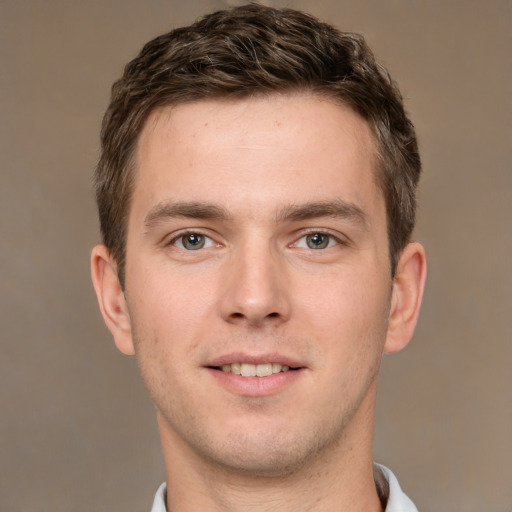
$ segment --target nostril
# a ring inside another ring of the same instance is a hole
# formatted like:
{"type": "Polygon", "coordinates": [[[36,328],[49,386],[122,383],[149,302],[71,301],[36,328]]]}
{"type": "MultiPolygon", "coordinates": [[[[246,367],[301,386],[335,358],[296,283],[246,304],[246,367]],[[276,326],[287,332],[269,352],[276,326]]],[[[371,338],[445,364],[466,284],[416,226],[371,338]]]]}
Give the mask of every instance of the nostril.
{"type": "Polygon", "coordinates": [[[279,315],[279,313],[275,312],[273,312],[269,314],[268,317],[278,317],[279,315]]]}

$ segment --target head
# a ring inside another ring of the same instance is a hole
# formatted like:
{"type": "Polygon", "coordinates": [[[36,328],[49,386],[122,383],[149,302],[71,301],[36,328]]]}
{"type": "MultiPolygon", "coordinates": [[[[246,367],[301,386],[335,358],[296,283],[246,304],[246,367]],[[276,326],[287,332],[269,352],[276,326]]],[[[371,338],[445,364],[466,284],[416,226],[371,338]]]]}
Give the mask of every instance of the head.
{"type": "Polygon", "coordinates": [[[420,169],[413,129],[404,112],[399,92],[359,36],[343,34],[303,13],[252,5],[210,15],[193,25],[162,36],[147,44],[116,84],[102,130],[103,150],[96,177],[104,244],[93,249],[92,274],[102,313],[120,351],[137,357],[142,377],[156,407],[168,475],[176,476],[176,467],[202,470],[209,467],[216,481],[222,468],[225,475],[284,476],[322,468],[345,458],[351,472],[365,461],[371,463],[371,445],[378,370],[383,352],[397,352],[409,342],[416,324],[425,275],[424,251],[418,243],[408,243],[414,221],[414,191],[420,169]]]}
{"type": "Polygon", "coordinates": [[[147,43],[139,55],[126,66],[123,76],[113,84],[111,101],[103,121],[101,138],[102,150],[95,177],[96,193],[103,241],[116,263],[120,282],[124,287],[127,229],[136,167],[134,159],[140,135],[150,114],[162,106],[177,106],[202,100],[255,98],[279,94],[311,93],[352,109],[368,123],[374,140],[375,160],[375,180],[385,199],[391,275],[395,273],[399,255],[409,241],[415,223],[416,191],[421,166],[414,129],[404,110],[401,94],[384,68],[377,63],[361,35],[341,32],[305,13],[286,9],[280,10],[252,4],[227,11],[216,12],[187,27],[176,29],[147,43]]]}

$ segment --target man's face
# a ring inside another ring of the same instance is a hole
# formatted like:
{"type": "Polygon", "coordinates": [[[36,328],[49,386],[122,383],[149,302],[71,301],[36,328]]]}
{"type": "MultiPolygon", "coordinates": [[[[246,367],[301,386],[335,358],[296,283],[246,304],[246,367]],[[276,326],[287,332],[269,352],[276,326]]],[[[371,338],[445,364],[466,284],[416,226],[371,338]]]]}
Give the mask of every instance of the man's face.
{"type": "Polygon", "coordinates": [[[201,460],[242,471],[274,475],[290,471],[307,461],[371,438],[376,378],[386,338],[392,286],[391,282],[384,199],[375,182],[373,141],[368,125],[351,110],[314,96],[297,95],[235,101],[204,101],[161,110],[151,115],[140,137],[136,157],[136,177],[127,235],[126,299],[131,325],[131,338],[143,378],[157,409],[160,429],[164,442],[201,460]]]}

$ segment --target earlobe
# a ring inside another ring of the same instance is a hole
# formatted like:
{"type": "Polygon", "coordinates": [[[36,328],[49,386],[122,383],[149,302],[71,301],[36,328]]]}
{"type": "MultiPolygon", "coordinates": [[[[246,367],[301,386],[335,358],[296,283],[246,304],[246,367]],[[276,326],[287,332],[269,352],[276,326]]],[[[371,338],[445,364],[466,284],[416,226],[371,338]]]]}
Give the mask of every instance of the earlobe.
{"type": "Polygon", "coordinates": [[[123,291],[118,277],[116,265],[108,249],[103,245],[97,245],[93,250],[91,256],[91,276],[102,315],[106,324],[113,336],[117,347],[121,352],[127,355],[135,355],[134,346],[132,337],[130,316],[123,291]]]}
{"type": "Polygon", "coordinates": [[[409,342],[413,335],[417,322],[421,305],[426,276],[426,258],[424,249],[421,244],[414,242],[407,245],[401,254],[394,280],[387,336],[384,348],[384,353],[393,353],[402,350],[409,342]]]}

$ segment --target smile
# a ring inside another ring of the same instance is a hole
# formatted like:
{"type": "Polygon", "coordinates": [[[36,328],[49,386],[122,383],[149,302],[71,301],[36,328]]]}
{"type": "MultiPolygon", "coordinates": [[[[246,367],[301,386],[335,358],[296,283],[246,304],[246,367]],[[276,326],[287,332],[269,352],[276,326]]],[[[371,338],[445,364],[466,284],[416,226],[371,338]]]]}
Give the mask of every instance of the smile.
{"type": "Polygon", "coordinates": [[[224,364],[219,368],[226,373],[231,373],[245,377],[265,377],[282,372],[286,372],[290,370],[290,367],[279,363],[266,363],[260,364],[240,363],[224,364]]]}
{"type": "Polygon", "coordinates": [[[263,397],[277,394],[283,392],[308,373],[308,368],[302,365],[300,361],[284,355],[274,354],[250,354],[238,352],[224,355],[212,361],[208,366],[204,367],[209,373],[222,387],[235,394],[246,397],[263,397]]]}

